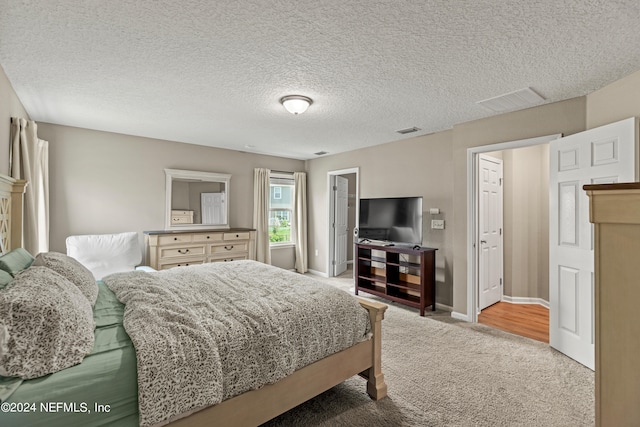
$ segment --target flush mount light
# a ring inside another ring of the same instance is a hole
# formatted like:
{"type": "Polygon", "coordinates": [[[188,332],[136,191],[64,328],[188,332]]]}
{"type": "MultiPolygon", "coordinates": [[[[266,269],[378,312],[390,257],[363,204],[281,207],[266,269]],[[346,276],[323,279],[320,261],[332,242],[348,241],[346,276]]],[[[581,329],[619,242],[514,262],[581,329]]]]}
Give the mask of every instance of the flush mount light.
{"type": "Polygon", "coordinates": [[[304,113],[313,102],[311,98],[305,96],[297,95],[290,95],[284,97],[280,99],[280,101],[286,110],[295,115],[299,114],[304,113]]]}

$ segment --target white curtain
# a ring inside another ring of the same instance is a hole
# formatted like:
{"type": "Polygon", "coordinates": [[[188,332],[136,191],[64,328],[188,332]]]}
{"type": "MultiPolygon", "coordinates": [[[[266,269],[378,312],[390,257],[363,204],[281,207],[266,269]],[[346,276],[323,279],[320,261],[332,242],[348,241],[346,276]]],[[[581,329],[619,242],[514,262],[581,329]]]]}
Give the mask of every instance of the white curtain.
{"type": "Polygon", "coordinates": [[[253,222],[253,226],[256,230],[256,260],[267,264],[271,264],[270,242],[269,235],[269,213],[270,191],[270,170],[263,168],[256,168],[254,171],[254,199],[253,222]]]}
{"type": "Polygon", "coordinates": [[[294,201],[295,205],[294,212],[294,224],[293,228],[295,233],[294,244],[295,242],[295,268],[300,273],[306,273],[308,266],[307,239],[307,206],[306,183],[306,172],[294,172],[294,201]]]}
{"type": "Polygon", "coordinates": [[[49,182],[48,159],[48,142],[37,138],[37,124],[33,121],[20,118],[11,118],[11,148],[10,173],[13,178],[26,180],[27,184],[24,202],[24,230],[23,247],[34,256],[41,252],[47,252],[49,248],[49,182]]]}

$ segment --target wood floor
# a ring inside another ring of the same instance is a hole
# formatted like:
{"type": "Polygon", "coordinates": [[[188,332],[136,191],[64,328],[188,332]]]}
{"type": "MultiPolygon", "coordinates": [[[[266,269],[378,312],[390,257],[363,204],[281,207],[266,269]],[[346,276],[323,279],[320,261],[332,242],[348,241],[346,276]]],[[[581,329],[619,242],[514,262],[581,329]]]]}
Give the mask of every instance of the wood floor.
{"type": "Polygon", "coordinates": [[[481,311],[478,317],[478,322],[490,326],[509,332],[547,343],[549,342],[549,312],[547,308],[537,304],[513,304],[505,302],[499,302],[481,311]]]}

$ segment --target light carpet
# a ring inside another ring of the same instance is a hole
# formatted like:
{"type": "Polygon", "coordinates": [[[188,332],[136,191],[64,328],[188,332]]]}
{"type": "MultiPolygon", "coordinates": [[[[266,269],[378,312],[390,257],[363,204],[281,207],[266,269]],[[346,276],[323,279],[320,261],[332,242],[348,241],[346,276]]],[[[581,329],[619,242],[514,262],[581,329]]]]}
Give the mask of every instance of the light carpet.
{"type": "MultiPolygon", "coordinates": [[[[383,323],[383,371],[388,387],[388,397],[379,401],[372,401],[366,393],[365,379],[354,377],[265,424],[264,426],[594,426],[594,372],[551,348],[547,344],[481,325],[458,321],[442,311],[430,312],[424,317],[420,317],[417,310],[374,297],[367,298],[389,304],[383,323]]],[[[333,279],[319,279],[353,293],[353,282],[350,277],[333,279]]]]}

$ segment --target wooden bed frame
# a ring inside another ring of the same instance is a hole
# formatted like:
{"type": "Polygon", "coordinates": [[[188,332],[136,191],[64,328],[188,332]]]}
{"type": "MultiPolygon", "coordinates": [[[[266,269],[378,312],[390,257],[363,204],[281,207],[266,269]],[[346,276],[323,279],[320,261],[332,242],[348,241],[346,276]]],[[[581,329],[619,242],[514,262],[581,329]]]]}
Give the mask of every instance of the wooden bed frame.
{"type": "Polygon", "coordinates": [[[2,243],[2,247],[7,252],[11,250],[22,246],[23,228],[23,205],[24,193],[26,189],[26,181],[22,180],[18,180],[4,175],[0,175],[0,240],[2,243]]]}
{"type": "Polygon", "coordinates": [[[297,371],[276,383],[259,389],[250,391],[172,422],[170,427],[202,427],[214,425],[235,426],[257,426],[281,414],[314,397],[353,376],[359,374],[367,379],[367,392],[372,399],[379,400],[387,395],[387,388],[381,368],[381,325],[387,305],[358,299],[361,305],[369,311],[373,334],[372,338],[320,360],[297,371]]]}
{"type": "MultiPolygon", "coordinates": [[[[387,395],[387,388],[381,368],[381,325],[387,305],[368,301],[358,298],[361,305],[368,310],[371,323],[372,338],[320,360],[297,371],[276,383],[243,394],[175,420],[168,425],[172,427],[221,425],[236,426],[257,426],[283,413],[331,388],[349,378],[358,374],[367,379],[366,390],[372,399],[379,400],[387,395]]],[[[7,251],[22,246],[23,197],[27,182],[0,175],[0,237],[7,251]]]]}

